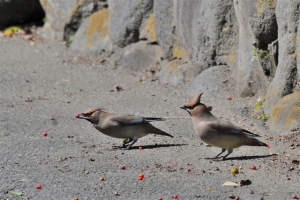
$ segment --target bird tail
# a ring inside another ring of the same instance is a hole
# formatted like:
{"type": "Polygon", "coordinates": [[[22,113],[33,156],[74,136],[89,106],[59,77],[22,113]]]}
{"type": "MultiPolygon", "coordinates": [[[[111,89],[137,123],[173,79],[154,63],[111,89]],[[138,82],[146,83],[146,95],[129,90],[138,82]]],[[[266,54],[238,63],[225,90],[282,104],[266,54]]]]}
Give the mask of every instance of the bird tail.
{"type": "Polygon", "coordinates": [[[270,146],[269,145],[258,140],[254,138],[248,138],[246,144],[246,145],[251,146],[264,146],[268,148],[270,148],[270,146]]]}
{"type": "Polygon", "coordinates": [[[153,125],[151,129],[149,132],[157,135],[161,135],[171,137],[173,138],[173,136],[155,127],[153,125]]]}
{"type": "Polygon", "coordinates": [[[163,118],[160,118],[150,117],[146,117],[144,118],[147,122],[158,121],[164,121],[167,119],[163,118]]]}

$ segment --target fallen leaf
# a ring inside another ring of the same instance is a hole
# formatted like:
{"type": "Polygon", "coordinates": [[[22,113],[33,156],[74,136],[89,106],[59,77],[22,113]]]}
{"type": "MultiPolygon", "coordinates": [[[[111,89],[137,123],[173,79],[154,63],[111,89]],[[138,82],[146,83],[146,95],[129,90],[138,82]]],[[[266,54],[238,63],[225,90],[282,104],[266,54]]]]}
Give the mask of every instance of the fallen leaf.
{"type": "Polygon", "coordinates": [[[20,30],[20,27],[18,26],[11,26],[9,27],[4,30],[4,34],[7,35],[11,35],[16,32],[20,30]]]}
{"type": "Polygon", "coordinates": [[[249,185],[253,183],[248,179],[246,180],[241,180],[240,182],[240,186],[249,185]]]}
{"type": "Polygon", "coordinates": [[[292,163],[295,164],[299,164],[300,161],[298,160],[292,160],[292,163]]]}
{"type": "Polygon", "coordinates": [[[27,102],[32,102],[32,98],[31,100],[28,96],[24,101],[27,102]]]}
{"type": "Polygon", "coordinates": [[[8,192],[11,194],[17,196],[21,196],[22,194],[23,193],[18,190],[12,190],[8,192]]]}
{"type": "Polygon", "coordinates": [[[206,147],[210,147],[212,146],[208,144],[203,142],[203,143],[206,147]]]}
{"type": "Polygon", "coordinates": [[[98,60],[98,63],[103,63],[107,60],[103,59],[98,60]]]}
{"type": "Polygon", "coordinates": [[[124,89],[120,86],[114,86],[114,91],[117,92],[122,91],[124,89]]]}
{"type": "Polygon", "coordinates": [[[148,77],[147,76],[143,76],[139,81],[141,82],[145,81],[148,77]]]}
{"type": "Polygon", "coordinates": [[[235,175],[239,173],[239,170],[236,168],[234,168],[230,170],[230,174],[233,175],[235,175]]]}
{"type": "Polygon", "coordinates": [[[240,186],[240,184],[233,182],[226,182],[221,186],[240,186]]]}
{"type": "Polygon", "coordinates": [[[27,182],[27,180],[28,179],[24,178],[20,180],[18,181],[20,182],[27,182]]]}

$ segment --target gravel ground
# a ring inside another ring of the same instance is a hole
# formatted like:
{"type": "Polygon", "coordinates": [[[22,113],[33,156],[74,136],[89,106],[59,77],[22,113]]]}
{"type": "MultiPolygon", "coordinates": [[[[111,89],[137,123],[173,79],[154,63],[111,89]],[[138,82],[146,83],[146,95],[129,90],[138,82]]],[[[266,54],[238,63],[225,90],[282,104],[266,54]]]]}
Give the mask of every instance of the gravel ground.
{"type": "Polygon", "coordinates": [[[177,87],[163,85],[153,80],[147,72],[129,72],[123,69],[112,69],[93,57],[86,57],[70,51],[58,42],[42,41],[33,46],[18,37],[0,39],[0,127],[0,199],[52,199],[71,200],[77,196],[79,200],[96,199],[157,199],[161,197],[165,200],[176,194],[182,199],[230,199],[230,195],[237,196],[241,199],[291,199],[294,194],[300,196],[299,159],[299,134],[295,133],[287,137],[280,137],[270,134],[262,121],[250,119],[251,111],[257,99],[251,98],[239,99],[234,92],[234,84],[225,84],[218,94],[207,96],[203,95],[203,103],[214,107],[213,112],[216,116],[231,120],[235,124],[243,127],[262,135],[261,140],[269,144],[272,152],[279,154],[271,157],[268,148],[258,147],[243,147],[236,149],[225,162],[206,159],[219,153],[220,149],[203,145],[194,131],[187,112],[179,108],[192,98],[187,92],[188,83],[177,87]],[[164,122],[153,122],[154,125],[171,134],[174,138],[149,135],[140,139],[131,150],[123,150],[112,147],[122,145],[122,140],[111,138],[100,133],[87,121],[76,119],[73,115],[95,107],[100,107],[109,112],[120,113],[128,113],[150,117],[184,117],[180,119],[170,119],[164,122]],[[252,181],[250,185],[240,187],[222,186],[227,181],[239,182],[248,179],[252,181]],[[234,176],[230,174],[230,169],[237,167],[241,172],[234,176]],[[23,196],[13,196],[9,191],[21,191],[23,196]],[[122,91],[114,91],[115,86],[123,87],[122,91]],[[145,178],[139,182],[138,177],[141,172],[145,178]],[[232,97],[231,102],[225,98],[229,93],[232,97]],[[257,170],[250,170],[251,165],[256,165],[257,170]],[[49,134],[46,138],[41,134],[45,131],[49,134]],[[36,189],[36,184],[41,184],[42,189],[36,189]],[[139,81],[145,76],[149,76],[143,82],[139,81]],[[99,177],[104,177],[105,181],[100,181],[99,177]],[[124,164],[125,170],[120,169],[124,164]],[[142,146],[143,150],[138,149],[142,146]]]}

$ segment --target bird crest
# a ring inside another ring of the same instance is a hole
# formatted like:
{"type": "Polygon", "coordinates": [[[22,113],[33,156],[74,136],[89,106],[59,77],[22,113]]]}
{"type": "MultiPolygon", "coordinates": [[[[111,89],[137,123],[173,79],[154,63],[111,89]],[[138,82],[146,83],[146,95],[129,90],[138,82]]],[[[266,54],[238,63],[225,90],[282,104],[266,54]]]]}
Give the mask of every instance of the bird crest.
{"type": "Polygon", "coordinates": [[[196,105],[200,102],[201,97],[203,93],[202,91],[201,93],[199,93],[196,95],[195,96],[189,103],[184,106],[188,107],[192,107],[196,105]]]}

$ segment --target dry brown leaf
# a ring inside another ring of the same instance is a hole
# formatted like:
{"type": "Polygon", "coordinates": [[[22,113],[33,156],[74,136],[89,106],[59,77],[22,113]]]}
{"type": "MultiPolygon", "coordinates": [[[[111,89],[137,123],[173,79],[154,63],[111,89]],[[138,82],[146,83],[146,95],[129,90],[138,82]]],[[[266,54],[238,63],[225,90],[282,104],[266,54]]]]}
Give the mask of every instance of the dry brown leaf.
{"type": "Polygon", "coordinates": [[[124,89],[120,86],[114,86],[114,91],[117,92],[122,91],[124,89]]]}
{"type": "Polygon", "coordinates": [[[32,98],[31,100],[29,97],[24,100],[26,102],[32,102],[32,98]]]}

